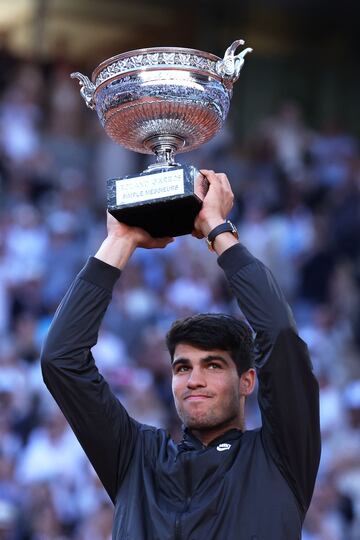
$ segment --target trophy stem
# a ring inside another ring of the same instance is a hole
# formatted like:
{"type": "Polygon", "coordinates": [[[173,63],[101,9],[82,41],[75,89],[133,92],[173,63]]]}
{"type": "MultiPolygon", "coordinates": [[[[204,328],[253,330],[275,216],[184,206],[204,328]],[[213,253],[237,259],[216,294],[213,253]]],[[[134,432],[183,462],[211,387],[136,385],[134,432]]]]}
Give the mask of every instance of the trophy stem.
{"type": "Polygon", "coordinates": [[[160,148],[155,150],[156,160],[156,164],[167,165],[175,165],[174,154],[174,148],[162,147],[160,148]]]}
{"type": "Polygon", "coordinates": [[[179,166],[179,164],[175,162],[174,157],[176,152],[185,145],[185,139],[177,135],[160,134],[148,138],[143,143],[146,148],[151,150],[156,156],[156,163],[150,165],[148,169],[152,170],[158,168],[179,166]]]}

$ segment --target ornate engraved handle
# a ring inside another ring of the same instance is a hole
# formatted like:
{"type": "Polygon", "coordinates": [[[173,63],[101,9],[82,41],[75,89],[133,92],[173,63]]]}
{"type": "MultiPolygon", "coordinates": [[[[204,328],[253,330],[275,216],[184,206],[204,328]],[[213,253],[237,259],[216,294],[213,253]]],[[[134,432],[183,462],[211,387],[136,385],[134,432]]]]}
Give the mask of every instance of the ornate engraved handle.
{"type": "Polygon", "coordinates": [[[77,78],[81,87],[80,91],[81,95],[85,101],[87,107],[93,110],[95,109],[94,95],[95,91],[95,86],[88,77],[78,72],[75,72],[70,75],[71,78],[77,78]]]}
{"type": "Polygon", "coordinates": [[[239,77],[240,71],[244,63],[244,58],[247,53],[252,52],[253,48],[246,48],[240,53],[236,55],[234,54],[236,50],[240,45],[244,45],[245,41],[243,40],[236,40],[229,46],[225,53],[223,60],[218,61],[216,65],[216,71],[222,78],[225,83],[227,82],[234,83],[239,77]]]}

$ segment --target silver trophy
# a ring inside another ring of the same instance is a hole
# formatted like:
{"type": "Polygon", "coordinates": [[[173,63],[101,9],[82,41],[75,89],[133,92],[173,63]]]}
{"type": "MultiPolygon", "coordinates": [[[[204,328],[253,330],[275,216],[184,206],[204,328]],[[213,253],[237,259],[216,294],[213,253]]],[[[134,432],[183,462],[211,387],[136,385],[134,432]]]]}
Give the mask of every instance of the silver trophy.
{"type": "Polygon", "coordinates": [[[95,109],[106,132],[113,140],[128,149],[145,154],[155,154],[157,160],[139,175],[112,179],[107,181],[107,200],[109,212],[121,222],[144,228],[154,237],[177,236],[190,233],[193,229],[195,218],[200,209],[208,188],[207,180],[191,165],[182,166],[174,161],[175,154],[193,150],[211,139],[222,127],[228,113],[233,85],[238,78],[246,55],[252,48],[246,48],[236,55],[237,48],[245,43],[238,39],[226,51],[223,59],[209,53],[191,49],[174,47],[159,47],[133,50],[113,57],[101,63],[92,73],[92,80],[78,72],[72,73],[70,77],[80,79],[81,94],[90,109],[95,109]]]}

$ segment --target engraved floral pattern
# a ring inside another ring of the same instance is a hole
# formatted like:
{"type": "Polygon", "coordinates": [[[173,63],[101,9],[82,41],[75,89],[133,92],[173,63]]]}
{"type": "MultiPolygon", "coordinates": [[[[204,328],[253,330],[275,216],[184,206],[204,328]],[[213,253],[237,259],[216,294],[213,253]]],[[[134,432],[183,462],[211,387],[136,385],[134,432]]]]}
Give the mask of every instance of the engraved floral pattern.
{"type": "Polygon", "coordinates": [[[194,68],[203,70],[207,72],[211,75],[218,75],[216,68],[217,62],[196,54],[184,53],[167,52],[159,53],[153,53],[139,54],[131,57],[116,61],[102,70],[97,77],[95,83],[96,87],[115,75],[119,75],[135,69],[147,68],[158,65],[162,65],[187,68],[189,69],[194,68]]]}
{"type": "Polygon", "coordinates": [[[163,55],[164,63],[170,65],[175,64],[175,53],[164,53],[163,55]]]}

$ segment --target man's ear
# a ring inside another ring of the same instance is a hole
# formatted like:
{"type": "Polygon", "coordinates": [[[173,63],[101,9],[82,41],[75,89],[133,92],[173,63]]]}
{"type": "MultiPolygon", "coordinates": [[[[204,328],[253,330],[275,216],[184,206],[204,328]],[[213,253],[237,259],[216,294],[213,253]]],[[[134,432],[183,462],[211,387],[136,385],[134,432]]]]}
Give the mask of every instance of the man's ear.
{"type": "Polygon", "coordinates": [[[256,380],[256,374],[255,369],[251,368],[243,373],[240,377],[240,391],[241,395],[246,397],[252,393],[254,389],[256,380]]]}

